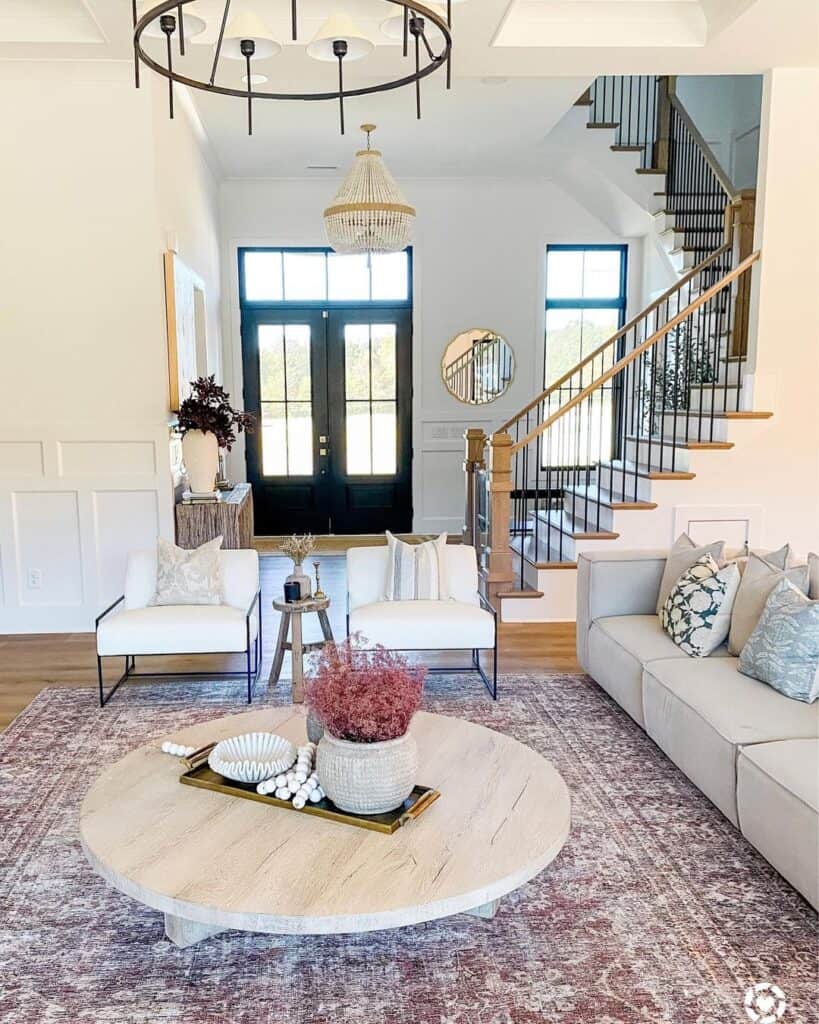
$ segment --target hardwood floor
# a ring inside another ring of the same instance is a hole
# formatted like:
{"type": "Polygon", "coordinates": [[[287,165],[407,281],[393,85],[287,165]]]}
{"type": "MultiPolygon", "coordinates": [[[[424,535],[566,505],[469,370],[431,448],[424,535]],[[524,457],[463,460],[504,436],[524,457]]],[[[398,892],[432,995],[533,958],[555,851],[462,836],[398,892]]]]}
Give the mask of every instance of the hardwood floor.
{"type": "MultiPolygon", "coordinates": [[[[0,729],[5,728],[45,686],[96,686],[96,659],[93,633],[0,636],[0,729]]],[[[531,671],[579,671],[575,655],[574,623],[541,624],[501,624],[499,630],[500,672],[531,671]]],[[[261,560],[262,598],[264,609],[264,658],[261,678],[266,679],[270,667],[278,624],[278,615],[269,608],[272,595],[281,593],[282,584],[291,567],[289,559],[264,554],[261,560]]],[[[333,600],[329,613],[334,635],[340,639],[346,632],[345,556],[320,554],[322,587],[333,600]]],[[[242,670],[244,661],[243,656],[220,656],[209,657],[140,658],[138,669],[216,671],[230,668],[242,670]]],[[[305,623],[305,640],[319,639],[318,623],[313,615],[305,623]]],[[[122,670],[122,659],[112,659],[105,679],[112,682],[122,670]]],[[[428,664],[443,665],[455,662],[459,655],[431,655],[428,664]]],[[[286,660],[283,674],[289,677],[289,667],[286,660]]]]}

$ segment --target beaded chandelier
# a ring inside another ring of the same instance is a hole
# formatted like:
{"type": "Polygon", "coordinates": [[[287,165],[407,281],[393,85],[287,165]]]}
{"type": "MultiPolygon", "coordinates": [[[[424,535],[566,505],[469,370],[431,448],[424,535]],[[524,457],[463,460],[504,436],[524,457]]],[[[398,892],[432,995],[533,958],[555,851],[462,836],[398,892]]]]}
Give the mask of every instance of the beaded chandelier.
{"type": "Polygon", "coordinates": [[[381,152],[370,148],[370,134],[377,126],[364,123],[361,128],[367,135],[367,148],[357,152],[352,168],[337,193],[332,203],[324,212],[325,227],[329,243],[337,253],[389,253],[403,250],[412,241],[416,212],[409,204],[384,163],[381,152]]]}

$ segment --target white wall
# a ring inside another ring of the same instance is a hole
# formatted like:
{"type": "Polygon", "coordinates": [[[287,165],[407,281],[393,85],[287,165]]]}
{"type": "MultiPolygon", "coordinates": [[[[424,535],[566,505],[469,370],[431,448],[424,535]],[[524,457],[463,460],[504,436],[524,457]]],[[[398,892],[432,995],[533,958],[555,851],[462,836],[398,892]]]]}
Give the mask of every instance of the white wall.
{"type": "Polygon", "coordinates": [[[760,120],[762,96],[762,76],[754,75],[682,76],[677,79],[677,94],[694,122],[737,189],[756,187],[760,120]]]}
{"type": "Polygon", "coordinates": [[[171,132],[161,128],[162,150],[155,163],[155,121],[151,87],[136,91],[128,63],[0,62],[0,117],[9,141],[0,164],[0,185],[6,198],[0,242],[0,340],[5,398],[0,408],[0,632],[47,632],[91,629],[95,615],[122,590],[125,553],[130,547],[153,543],[158,532],[173,536],[172,492],[168,450],[167,364],[162,259],[166,230],[179,232],[180,255],[197,261],[206,250],[199,272],[209,280],[214,351],[218,351],[218,256],[214,182],[201,169],[191,189],[174,192],[157,184],[164,170],[196,167],[198,143],[181,110],[171,132]]]}
{"type": "MultiPolygon", "coordinates": [[[[463,431],[469,426],[481,426],[488,432],[529,401],[542,386],[545,250],[547,242],[623,242],[556,185],[542,180],[418,179],[400,183],[418,212],[414,257],[414,464],[413,468],[414,528],[417,532],[460,531],[463,524],[463,431]],[[517,358],[515,379],[505,396],[479,410],[465,406],[448,394],[441,379],[440,366],[444,348],[457,333],[471,327],[489,327],[506,336],[517,358]]],[[[241,349],[237,281],[237,248],[242,245],[326,245],[321,214],[336,189],[336,182],[296,180],[227,181],[221,186],[225,310],[226,378],[237,395],[241,387],[241,349]]],[[[631,280],[638,291],[641,277],[641,241],[636,239],[630,252],[631,280]]],[[[244,479],[244,454],[237,445],[231,467],[233,476],[244,479]]]]}
{"type": "Polygon", "coordinates": [[[756,318],[754,407],[775,412],[756,445],[758,471],[748,489],[766,505],[766,543],[788,539],[802,555],[819,547],[819,250],[816,239],[819,228],[819,137],[815,131],[805,131],[804,114],[819,105],[819,68],[770,70],[765,77],[755,244],[763,253],[756,279],[756,318]]]}

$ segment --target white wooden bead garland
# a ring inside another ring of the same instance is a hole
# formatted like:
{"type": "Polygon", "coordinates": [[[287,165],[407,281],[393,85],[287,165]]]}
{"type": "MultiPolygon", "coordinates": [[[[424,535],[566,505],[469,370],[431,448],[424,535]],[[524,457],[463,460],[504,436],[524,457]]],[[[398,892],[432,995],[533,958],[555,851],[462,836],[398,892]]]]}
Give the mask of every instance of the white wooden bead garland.
{"type": "Polygon", "coordinates": [[[308,802],[317,803],[325,796],[314,769],[317,746],[315,743],[310,742],[298,748],[296,764],[291,770],[259,783],[256,791],[262,795],[272,794],[278,799],[292,802],[294,808],[303,809],[308,802]]]}
{"type": "Polygon", "coordinates": [[[189,746],[185,746],[173,743],[169,741],[164,741],[161,746],[161,751],[174,756],[183,757],[189,756],[195,752],[196,748],[189,746]]]}

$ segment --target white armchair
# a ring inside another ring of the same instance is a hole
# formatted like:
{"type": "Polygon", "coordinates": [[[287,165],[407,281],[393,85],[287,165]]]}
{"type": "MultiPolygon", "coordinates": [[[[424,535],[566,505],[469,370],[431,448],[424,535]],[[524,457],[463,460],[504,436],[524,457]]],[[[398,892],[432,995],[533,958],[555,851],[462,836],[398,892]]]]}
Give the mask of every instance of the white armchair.
{"type": "Polygon", "coordinates": [[[253,684],[259,673],[262,653],[262,631],[258,553],[254,550],[220,550],[223,603],[218,605],[150,605],[156,590],[156,551],[136,551],[129,554],[126,572],[125,593],[109,606],[95,621],[100,706],[104,706],[123,681],[138,676],[189,678],[245,678],[247,682],[247,703],[251,702],[253,684]],[[244,671],[194,672],[138,672],[134,671],[137,655],[186,655],[242,652],[247,659],[244,671]],[[104,692],[102,658],[114,656],[125,657],[125,671],[108,692],[104,692]]]}
{"type": "Polygon", "coordinates": [[[387,571],[388,547],[384,546],[351,548],[347,553],[348,633],[361,633],[369,642],[394,650],[419,651],[442,650],[467,650],[472,652],[472,663],[470,667],[430,669],[431,672],[477,672],[493,698],[497,700],[497,613],[479,591],[475,548],[467,545],[447,545],[445,549],[447,587],[451,598],[444,601],[385,601],[384,596],[387,571]],[[493,664],[491,681],[481,665],[480,651],[493,649],[493,664]]]}

